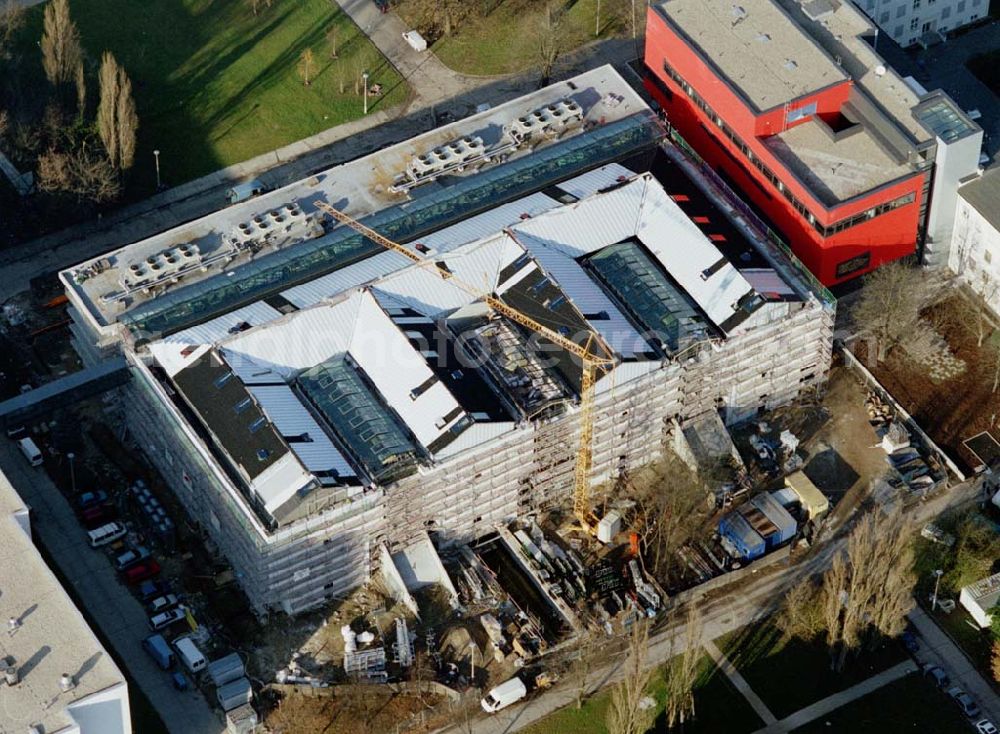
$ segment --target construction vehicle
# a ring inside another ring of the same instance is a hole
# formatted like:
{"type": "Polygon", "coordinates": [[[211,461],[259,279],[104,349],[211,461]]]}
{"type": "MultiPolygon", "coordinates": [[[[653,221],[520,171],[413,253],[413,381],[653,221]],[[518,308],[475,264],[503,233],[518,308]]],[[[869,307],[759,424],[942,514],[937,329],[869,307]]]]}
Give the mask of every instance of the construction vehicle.
{"type": "Polygon", "coordinates": [[[316,202],[316,206],[336,221],[349,227],[381,247],[399,253],[418,265],[429,268],[443,279],[467,292],[475,298],[483,300],[490,309],[540,335],[580,359],[582,368],[580,396],[580,437],[574,471],[573,509],[575,517],[591,534],[596,533],[597,519],[592,510],[590,500],[590,477],[592,465],[593,416],[594,387],[598,368],[608,371],[616,362],[610,349],[591,333],[586,343],[582,346],[515,309],[497,297],[456,278],[443,261],[436,261],[382,235],[324,202],[316,202]],[[595,343],[600,344],[600,354],[593,349],[595,343]]]}

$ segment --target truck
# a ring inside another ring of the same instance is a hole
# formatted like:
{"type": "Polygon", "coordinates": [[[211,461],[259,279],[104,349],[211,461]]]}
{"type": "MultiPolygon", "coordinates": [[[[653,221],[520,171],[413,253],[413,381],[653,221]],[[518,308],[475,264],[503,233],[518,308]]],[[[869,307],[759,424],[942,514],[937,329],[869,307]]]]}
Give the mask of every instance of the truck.
{"type": "Polygon", "coordinates": [[[216,686],[222,686],[245,676],[245,669],[244,664],[238,653],[234,652],[215,660],[209,663],[206,669],[208,679],[216,686]]]}
{"type": "Polygon", "coordinates": [[[482,708],[488,713],[494,713],[526,697],[528,692],[526,685],[520,677],[515,677],[491,689],[481,701],[482,708]]]}
{"type": "Polygon", "coordinates": [[[173,667],[175,659],[173,652],[162,635],[158,634],[154,634],[147,637],[143,640],[143,647],[147,652],[162,669],[167,670],[173,667]]]}
{"type": "Polygon", "coordinates": [[[219,687],[217,690],[217,698],[218,702],[223,709],[228,712],[238,707],[251,702],[252,698],[252,690],[250,682],[247,678],[243,677],[219,687]]]}

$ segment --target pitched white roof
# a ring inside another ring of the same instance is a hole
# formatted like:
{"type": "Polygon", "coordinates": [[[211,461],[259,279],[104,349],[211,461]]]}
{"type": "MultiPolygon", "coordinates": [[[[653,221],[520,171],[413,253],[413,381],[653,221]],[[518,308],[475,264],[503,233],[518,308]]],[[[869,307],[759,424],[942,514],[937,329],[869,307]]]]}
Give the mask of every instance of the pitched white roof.
{"type": "Polygon", "coordinates": [[[268,512],[273,513],[298,492],[313,481],[312,475],[305,470],[294,454],[288,452],[271,465],[253,481],[251,488],[263,501],[268,512]]]}
{"type": "Polygon", "coordinates": [[[600,168],[589,171],[579,176],[559,184],[558,187],[579,199],[592,195],[600,190],[618,183],[620,178],[631,179],[636,173],[617,163],[612,163],[600,168]]]}
{"type": "Polygon", "coordinates": [[[273,425],[286,440],[308,434],[310,441],[290,441],[289,446],[305,467],[311,472],[336,471],[339,477],[347,478],[356,476],[356,472],[288,385],[259,385],[248,387],[251,393],[273,425]]]}
{"type": "Polygon", "coordinates": [[[694,300],[719,328],[738,311],[736,304],[743,297],[754,292],[752,286],[667,194],[649,173],[635,177],[633,181],[609,192],[598,194],[516,225],[512,229],[532,250],[540,246],[552,248],[576,258],[634,237],[640,240],[659,261],[665,269],[694,300]]]}
{"type": "MultiPolygon", "coordinates": [[[[401,417],[420,443],[426,447],[444,434],[464,413],[444,383],[437,382],[413,399],[410,393],[435,375],[426,361],[384,311],[370,291],[358,290],[336,303],[326,303],[297,312],[272,324],[237,335],[222,343],[222,350],[233,371],[247,384],[288,382],[300,372],[339,355],[348,354],[365,373],[391,408],[401,417]]],[[[437,278],[434,274],[424,273],[425,278],[437,278]]]]}

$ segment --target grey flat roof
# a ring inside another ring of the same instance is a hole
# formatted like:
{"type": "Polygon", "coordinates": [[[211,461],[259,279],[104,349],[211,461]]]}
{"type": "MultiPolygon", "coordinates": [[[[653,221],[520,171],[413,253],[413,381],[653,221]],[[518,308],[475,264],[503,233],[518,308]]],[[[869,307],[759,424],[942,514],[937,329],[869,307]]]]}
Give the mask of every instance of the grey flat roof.
{"type": "Polygon", "coordinates": [[[849,78],[792,20],[773,0],[665,0],[659,6],[663,13],[693,42],[700,48],[706,57],[758,111],[763,111],[849,78]]]}
{"type": "MultiPolygon", "coordinates": [[[[137,291],[124,302],[104,298],[123,291],[122,279],[131,265],[181,245],[194,245],[205,259],[217,258],[211,267],[201,269],[194,263],[182,272],[178,283],[166,287],[175,290],[216,276],[246,263],[314,239],[316,231],[312,224],[328,223],[328,218],[318,212],[314,202],[322,200],[357,218],[411,200],[407,194],[390,192],[389,187],[413,157],[465,136],[480,136],[488,149],[500,142],[503,125],[536,109],[568,97],[581,104],[586,126],[598,126],[620,120],[648,108],[641,98],[609,64],[543,88],[487,110],[327,170],[251,200],[221,209],[204,217],[96,257],[61,272],[66,287],[78,297],[97,326],[111,325],[133,308],[156,298],[160,294],[137,291]],[[250,223],[257,217],[270,222],[274,239],[259,252],[234,254],[227,242],[241,223],[250,223]],[[289,204],[296,205],[301,216],[288,217],[281,209],[289,204]],[[279,227],[277,216],[285,216],[279,227]]],[[[558,141],[538,139],[506,154],[512,159],[528,156],[535,150],[558,141]]],[[[566,140],[585,131],[582,125],[566,130],[559,139],[566,140]]],[[[474,177],[476,170],[449,173],[450,178],[474,177]]],[[[436,184],[430,183],[412,190],[414,199],[436,184]]]]}
{"type": "Polygon", "coordinates": [[[825,205],[832,206],[913,172],[909,165],[899,162],[885,152],[870,133],[861,125],[855,134],[836,139],[825,130],[822,123],[813,119],[766,139],[767,146],[776,155],[796,174],[825,205]]]}
{"type": "Polygon", "coordinates": [[[3,571],[0,580],[0,619],[5,627],[9,618],[21,619],[21,626],[12,634],[0,632],[0,657],[13,659],[22,676],[18,686],[0,688],[0,732],[26,732],[29,724],[39,726],[44,733],[61,731],[74,725],[75,720],[68,708],[91,695],[126,683],[114,661],[101,645],[77,608],[38,552],[21,522],[27,523],[27,508],[5,476],[0,472],[0,567],[3,571]],[[76,687],[68,692],[60,692],[59,681],[64,672],[76,678],[76,687]]]}
{"type": "Polygon", "coordinates": [[[985,218],[995,228],[1000,229],[1000,165],[990,169],[979,178],[959,188],[959,195],[963,198],[985,218]]]}

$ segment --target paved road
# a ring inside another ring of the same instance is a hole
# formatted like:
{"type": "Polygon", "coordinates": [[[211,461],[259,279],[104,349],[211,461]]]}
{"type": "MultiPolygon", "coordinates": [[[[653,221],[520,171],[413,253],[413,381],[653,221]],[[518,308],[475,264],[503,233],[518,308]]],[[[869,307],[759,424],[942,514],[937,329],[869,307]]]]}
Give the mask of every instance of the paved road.
{"type": "Polygon", "coordinates": [[[920,638],[920,649],[915,657],[922,663],[932,663],[940,666],[947,672],[953,685],[958,685],[971,695],[983,710],[985,716],[995,723],[1000,723],[1000,697],[963,652],[940,628],[934,620],[918,606],[908,616],[920,638]]]}
{"type": "Polygon", "coordinates": [[[758,730],[757,734],[783,734],[794,730],[882,687],[918,670],[913,660],[906,660],[849,688],[831,695],[794,713],[782,720],[758,730]]]}
{"type": "MultiPolygon", "coordinates": [[[[843,545],[843,538],[828,542],[806,561],[763,577],[754,587],[741,589],[740,594],[731,594],[703,608],[703,634],[698,644],[703,645],[736,629],[771,615],[785,591],[803,578],[822,572],[843,545]]],[[[573,685],[558,685],[544,694],[489,716],[483,716],[465,725],[456,725],[442,730],[442,734],[508,734],[519,730],[566,706],[575,704],[576,692],[573,685]]],[[[909,519],[917,527],[949,509],[964,506],[981,498],[978,487],[967,481],[910,510],[909,519]]],[[[647,666],[657,666],[683,651],[683,621],[678,621],[651,638],[647,656],[647,666]]],[[[621,679],[624,659],[619,654],[590,677],[592,693],[621,679]]],[[[683,615],[674,613],[674,619],[681,619],[683,615]]]]}
{"type": "Polygon", "coordinates": [[[0,446],[0,467],[33,512],[32,529],[36,542],[44,546],[62,578],[67,579],[73,594],[84,607],[88,618],[111,644],[111,650],[121,668],[125,669],[149,699],[172,734],[218,734],[226,729],[222,718],[211,709],[202,695],[195,690],[182,693],[173,688],[166,673],[159,669],[141,647],[141,640],[149,634],[144,608],[119,581],[104,553],[90,548],[83,530],[67,501],[42,470],[30,467],[19,453],[14,442],[4,440],[0,446]]]}

